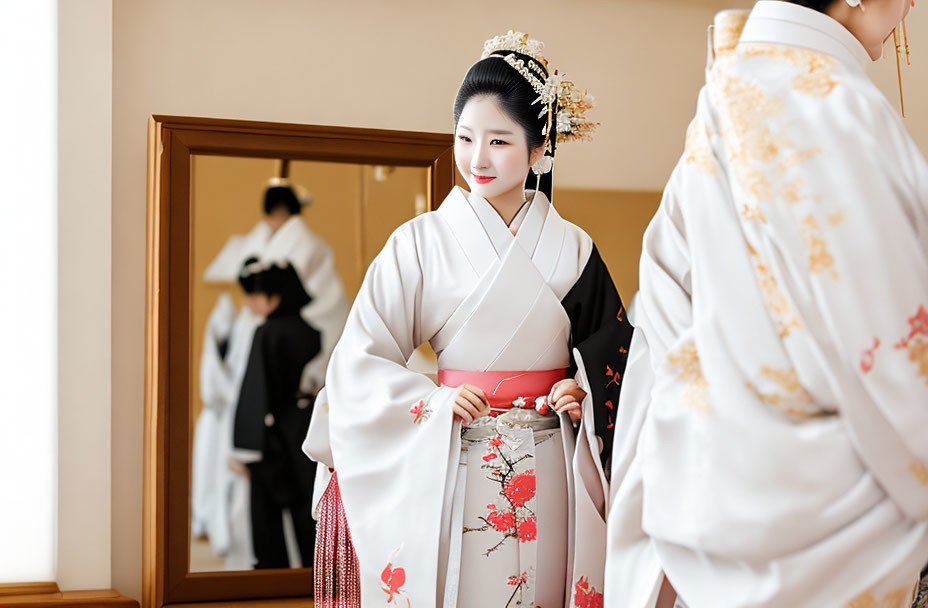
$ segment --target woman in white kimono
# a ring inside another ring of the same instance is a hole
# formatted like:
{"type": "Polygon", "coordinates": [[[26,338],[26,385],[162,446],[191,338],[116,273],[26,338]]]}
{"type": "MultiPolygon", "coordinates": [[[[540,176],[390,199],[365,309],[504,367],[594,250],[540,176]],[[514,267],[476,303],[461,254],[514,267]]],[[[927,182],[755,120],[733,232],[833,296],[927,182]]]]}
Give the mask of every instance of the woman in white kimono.
{"type": "Polygon", "coordinates": [[[908,607],[928,554],[928,184],[928,167],[892,106],[866,76],[865,64],[880,56],[881,43],[906,14],[910,0],[834,0],[813,9],[786,2],[760,1],[751,14],[722,13],[715,24],[713,56],[683,153],[644,239],[634,337],[616,426],[606,605],[624,608],[652,607],[665,577],[688,607],[908,607]]]}
{"type": "Polygon", "coordinates": [[[584,116],[592,100],[563,77],[550,77],[540,44],[517,32],[487,41],[482,59],[468,71],[454,105],[456,162],[471,191],[455,188],[435,212],[424,214],[398,228],[369,268],[329,367],[323,392],[303,449],[336,472],[317,508],[320,516],[316,563],[316,606],[491,607],[601,605],[605,548],[604,510],[607,487],[604,470],[611,448],[613,416],[631,330],[608,272],[588,235],[560,217],[550,202],[552,161],[557,142],[587,137],[594,127],[584,116]],[[414,349],[427,341],[438,355],[439,385],[405,366],[414,349]],[[524,190],[527,178],[537,190],[524,190]]]}

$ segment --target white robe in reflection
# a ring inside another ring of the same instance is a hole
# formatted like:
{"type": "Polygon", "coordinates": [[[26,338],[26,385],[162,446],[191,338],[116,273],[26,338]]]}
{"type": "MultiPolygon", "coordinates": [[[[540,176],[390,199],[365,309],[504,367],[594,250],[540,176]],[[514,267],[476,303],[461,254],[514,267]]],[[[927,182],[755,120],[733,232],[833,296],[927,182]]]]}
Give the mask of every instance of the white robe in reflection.
{"type": "Polygon", "coordinates": [[[928,167],[893,108],[864,73],[868,54],[848,31],[825,15],[786,2],[758,2],[735,50],[718,49],[687,136],[686,150],[670,180],[661,205],[644,238],[636,326],[616,427],[606,604],[620,608],[652,606],[664,572],[689,608],[759,607],[908,606],[915,581],[928,556],[928,167]]]}

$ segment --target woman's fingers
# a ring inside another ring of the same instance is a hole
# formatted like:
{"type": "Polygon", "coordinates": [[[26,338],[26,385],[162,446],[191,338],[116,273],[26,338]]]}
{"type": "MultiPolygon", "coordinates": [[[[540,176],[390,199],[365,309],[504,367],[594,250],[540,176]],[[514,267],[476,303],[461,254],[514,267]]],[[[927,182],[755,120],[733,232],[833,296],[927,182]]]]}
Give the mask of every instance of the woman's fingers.
{"type": "Polygon", "coordinates": [[[480,415],[488,409],[484,402],[475,394],[467,389],[462,387],[458,395],[457,400],[463,406],[468,407],[469,411],[471,409],[475,417],[480,415]]]}
{"type": "Polygon", "coordinates": [[[555,403],[554,408],[559,414],[566,408],[572,405],[579,409],[580,407],[580,403],[574,395],[564,395],[555,403]]]}
{"type": "Polygon", "coordinates": [[[453,409],[455,417],[461,420],[463,425],[466,426],[472,423],[474,419],[473,415],[466,409],[459,404],[455,402],[453,406],[453,409]]]}
{"type": "Polygon", "coordinates": [[[565,396],[556,404],[555,408],[558,413],[566,413],[570,416],[571,420],[575,422],[579,420],[581,416],[581,404],[575,400],[570,396],[565,396]]]}
{"type": "Polygon", "coordinates": [[[489,401],[485,393],[482,389],[478,387],[473,385],[465,384],[463,386],[477,397],[483,402],[485,408],[489,409],[490,407],[489,401]]]}

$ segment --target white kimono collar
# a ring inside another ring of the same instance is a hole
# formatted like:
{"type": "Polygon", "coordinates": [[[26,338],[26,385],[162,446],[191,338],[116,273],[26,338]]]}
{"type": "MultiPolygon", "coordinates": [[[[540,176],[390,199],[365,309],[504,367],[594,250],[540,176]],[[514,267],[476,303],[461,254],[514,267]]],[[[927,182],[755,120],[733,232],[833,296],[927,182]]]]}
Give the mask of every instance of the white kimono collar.
{"type": "Polygon", "coordinates": [[[514,240],[522,244],[528,255],[532,256],[543,226],[549,204],[546,196],[542,192],[526,191],[526,197],[530,201],[519,210],[511,225],[518,229],[517,234],[513,235],[501,217],[488,201],[481,197],[461,190],[470,206],[478,217],[498,256],[502,258],[514,240]]]}
{"type": "Polygon", "coordinates": [[[864,69],[871,61],[869,54],[856,37],[840,23],[827,15],[815,10],[780,0],[760,0],[756,4],[745,25],[739,43],[769,43],[790,45],[824,53],[852,65],[857,65],[864,69]]]}

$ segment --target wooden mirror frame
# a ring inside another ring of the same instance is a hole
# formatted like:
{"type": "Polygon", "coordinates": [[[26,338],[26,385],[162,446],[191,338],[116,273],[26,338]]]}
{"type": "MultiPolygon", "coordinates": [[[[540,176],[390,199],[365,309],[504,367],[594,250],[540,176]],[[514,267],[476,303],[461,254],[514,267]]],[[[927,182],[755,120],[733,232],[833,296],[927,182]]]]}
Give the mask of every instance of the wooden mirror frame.
{"type": "Polygon", "coordinates": [[[425,133],[153,115],[149,122],[147,223],[145,415],[143,526],[143,608],[160,608],[167,605],[192,606],[198,602],[265,598],[260,606],[309,606],[313,582],[310,568],[219,572],[190,572],[190,472],[191,468],[190,335],[191,212],[190,191],[191,154],[424,167],[428,169],[429,208],[435,209],[454,185],[453,135],[425,133]]]}

